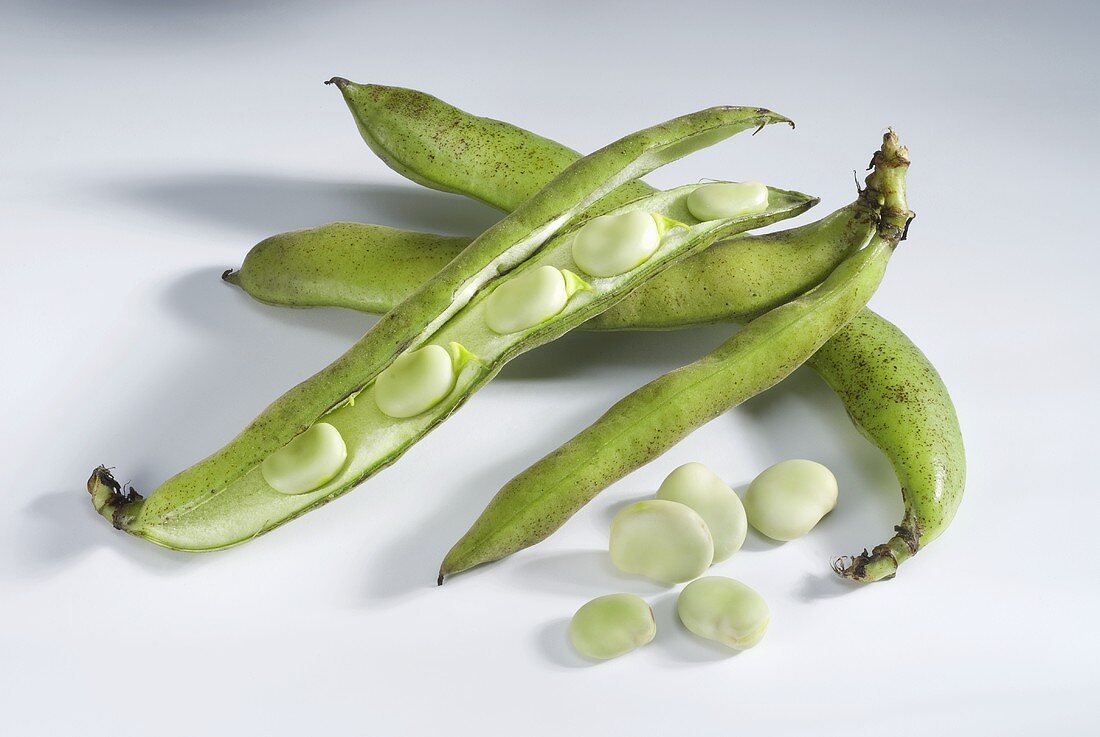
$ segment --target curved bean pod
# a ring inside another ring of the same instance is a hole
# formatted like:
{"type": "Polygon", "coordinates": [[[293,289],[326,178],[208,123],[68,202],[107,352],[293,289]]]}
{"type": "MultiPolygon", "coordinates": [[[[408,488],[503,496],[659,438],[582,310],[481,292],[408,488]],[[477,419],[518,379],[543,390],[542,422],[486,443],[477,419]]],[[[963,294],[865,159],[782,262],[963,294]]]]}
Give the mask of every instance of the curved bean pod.
{"type": "MultiPolygon", "coordinates": [[[[708,222],[673,231],[663,252],[622,278],[606,280],[607,288],[577,301],[579,307],[516,341],[498,346],[483,370],[469,369],[472,373],[437,410],[403,423],[389,423],[398,429],[386,436],[387,421],[372,416],[353,402],[395,358],[440,337],[444,329],[476,306],[479,293],[498,275],[567,249],[547,245],[567,223],[620,184],[745,129],[787,119],[761,109],[721,107],[687,115],[628,136],[572,164],[508,216],[477,238],[429,282],[379,320],[357,344],[330,366],[282,396],[223,449],[166,482],[146,500],[120,493],[103,467],[94,471],[88,485],[95,507],[117,527],[162,545],[190,551],[226,547],[249,539],[339,495],[389,463],[454,409],[508,358],[571,329],[679,258],[724,235],[793,215],[814,204],[811,197],[776,191],[775,207],[758,217],[708,222]],[[318,491],[292,496],[275,494],[257,476],[260,463],[322,417],[343,432],[351,453],[345,470],[318,491]],[[382,441],[372,431],[381,427],[382,441]]],[[[684,209],[681,192],[629,204],[673,216],[684,209]]]]}
{"type": "Polygon", "coordinates": [[[902,235],[908,216],[903,197],[904,153],[890,133],[884,143],[890,160],[900,163],[878,167],[868,178],[867,194],[887,198],[890,212],[868,243],[838,266],[818,287],[754,320],[718,348],[697,361],[654,380],[618,402],[590,426],[514,478],[501,489],[470,528],[445,557],[438,576],[440,585],[446,577],[504,557],[544,540],[604,488],[664,453],[695,429],[782,380],[801,365],[863,308],[883,277],[887,263],[902,235]]]}
{"type": "Polygon", "coordinates": [[[839,395],[856,427],[888,457],[900,482],[905,511],[892,539],[854,556],[836,559],[833,570],[847,578],[865,582],[893,578],[899,565],[937,537],[949,526],[962,500],[966,471],[965,454],[956,412],[943,381],[923,353],[893,324],[865,310],[814,355],[811,365],[839,395]]]}
{"type": "MultiPolygon", "coordinates": [[[[907,511],[892,540],[850,560],[838,560],[833,568],[852,579],[868,581],[892,576],[896,566],[942,532],[954,515],[962,497],[965,480],[965,460],[961,432],[949,394],[934,366],[901,331],[866,308],[852,325],[843,328],[807,363],[822,375],[841,398],[858,429],[889,456],[902,487],[907,511]],[[874,399],[866,398],[868,378],[858,368],[889,362],[899,371],[906,370],[905,391],[885,391],[881,388],[898,385],[896,378],[879,371],[874,399]]],[[[522,195],[554,173],[554,168],[539,169],[537,165],[568,160],[577,154],[570,149],[517,127],[472,116],[417,91],[354,85],[345,81],[340,87],[365,138],[397,129],[385,159],[390,166],[418,181],[431,178],[439,167],[461,167],[471,146],[477,151],[471,165],[442,187],[506,209],[522,200],[522,195]],[[408,111],[422,104],[445,113],[462,135],[449,138],[428,126],[408,126],[408,111]],[[362,98],[375,96],[372,105],[362,105],[362,98]]],[[[737,317],[737,308],[707,312],[716,305],[702,306],[681,324],[680,301],[697,299],[696,290],[658,292],[659,281],[652,284],[652,303],[648,291],[639,290],[631,300],[586,327],[617,329],[668,327],[737,317]]],[[[755,269],[715,273],[726,281],[708,290],[705,299],[724,294],[726,286],[754,276],[755,269]]],[[[772,259],[777,255],[765,248],[760,256],[772,259]]],[[[682,263],[684,269],[702,257],[695,257],[682,263]]],[[[735,303],[718,297],[718,305],[735,303]]],[[[768,292],[765,281],[758,292],[768,292]]]]}

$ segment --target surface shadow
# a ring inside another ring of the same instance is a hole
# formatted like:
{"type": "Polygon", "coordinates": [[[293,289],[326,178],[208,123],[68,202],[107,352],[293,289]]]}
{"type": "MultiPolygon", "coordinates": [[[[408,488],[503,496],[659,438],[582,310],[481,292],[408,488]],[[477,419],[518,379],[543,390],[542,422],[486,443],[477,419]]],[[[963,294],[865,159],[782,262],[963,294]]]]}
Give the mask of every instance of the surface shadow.
{"type": "Polygon", "coordinates": [[[783,546],[785,542],[772,539],[765,536],[758,532],[750,525],[748,528],[745,540],[739,552],[762,552],[775,550],[783,546]]]}
{"type": "Polygon", "coordinates": [[[707,353],[731,335],[734,327],[720,325],[670,331],[597,332],[577,329],[550,343],[513,359],[499,375],[509,381],[537,381],[552,378],[567,378],[585,374],[595,374],[625,366],[635,366],[653,369],[651,378],[638,381],[639,385],[691,362],[707,353]]]}
{"type": "MultiPolygon", "coordinates": [[[[209,267],[191,271],[170,284],[164,293],[162,302],[173,315],[207,332],[233,336],[240,350],[248,350],[255,341],[271,342],[267,335],[257,333],[251,324],[256,320],[271,321],[283,328],[299,332],[306,330],[327,336],[350,348],[379,318],[352,310],[337,308],[292,308],[265,304],[250,297],[243,289],[224,281],[221,277],[224,269],[220,267],[209,267]]],[[[276,334],[287,336],[288,330],[276,329],[276,334]]]]}
{"type": "Polygon", "coordinates": [[[678,596],[678,592],[671,592],[651,602],[657,626],[658,633],[651,645],[667,662],[684,665],[726,661],[738,655],[739,651],[716,642],[702,638],[688,631],[681,621],[676,609],[678,596]]]}
{"type": "Polygon", "coordinates": [[[622,500],[621,500],[605,506],[600,515],[602,523],[601,530],[608,531],[615,517],[625,508],[637,502],[648,500],[655,498],[656,489],[650,493],[622,500]]]}
{"type": "Polygon", "coordinates": [[[538,651],[549,661],[556,666],[567,669],[587,668],[599,665],[602,661],[586,658],[577,653],[570,643],[569,634],[570,617],[562,617],[546,623],[535,632],[535,643],[538,651]]]}
{"type": "MultiPolygon", "coordinates": [[[[32,499],[25,510],[26,524],[20,540],[19,566],[46,575],[66,569],[98,547],[109,547],[155,573],[174,573],[205,564],[210,556],[171,551],[114,530],[93,510],[83,484],[95,465],[115,466],[116,478],[147,494],[166,479],[217,449],[282,392],[323,367],[362,334],[373,319],[352,312],[279,310],[255,303],[220,279],[216,267],[192,272],[171,283],[147,309],[167,311],[173,320],[201,333],[181,337],[178,355],[166,355],[156,362],[143,361],[140,346],[148,337],[138,333],[112,342],[110,349],[87,355],[82,370],[95,374],[121,373],[131,382],[111,396],[81,398],[70,406],[67,424],[59,430],[59,442],[82,449],[81,458],[63,473],[68,491],[43,493],[32,499]],[[265,328],[268,318],[280,324],[265,328]]],[[[157,323],[143,320],[137,329],[157,323]]]]}
{"type": "Polygon", "coordinates": [[[546,553],[523,560],[509,570],[511,581],[517,587],[587,599],[600,595],[621,591],[646,596],[665,592],[669,588],[643,577],[625,574],[614,567],[606,550],[577,550],[561,552],[546,553]]]}
{"type": "MultiPolygon", "coordinates": [[[[364,594],[367,601],[375,604],[380,600],[398,598],[423,589],[436,587],[440,565],[451,546],[460,539],[504,480],[499,468],[491,468],[466,482],[447,489],[447,493],[421,508],[429,510],[424,515],[412,520],[398,537],[380,549],[376,547],[367,557],[371,565],[365,580],[364,594]]],[[[446,579],[444,586],[453,586],[455,577],[460,581],[476,578],[488,570],[490,566],[479,566],[446,579]]]]}
{"type": "MultiPolygon", "coordinates": [[[[507,458],[498,459],[474,474],[458,480],[451,478],[445,489],[428,504],[416,506],[419,515],[406,517],[406,528],[400,535],[380,549],[376,546],[368,557],[372,563],[366,579],[365,597],[372,602],[403,596],[417,590],[435,585],[440,564],[452,545],[462,537],[502,486],[544,452],[545,438],[539,435],[528,434],[515,437],[507,458]]],[[[585,409],[577,408],[577,415],[559,418],[562,427],[554,427],[544,422],[542,430],[562,434],[561,428],[577,427],[585,409]]],[[[454,575],[457,582],[475,578],[495,568],[495,562],[454,575]]]]}
{"type": "Polygon", "coordinates": [[[126,179],[95,184],[93,193],[146,210],[151,208],[183,221],[209,223],[249,233],[255,238],[340,220],[362,221],[400,228],[460,235],[477,235],[502,217],[502,213],[479,202],[411,184],[383,184],[296,177],[271,173],[210,172],[169,176],[126,179]]]}
{"type": "Polygon", "coordinates": [[[863,585],[845,579],[834,573],[819,573],[815,574],[807,573],[803,578],[797,592],[798,597],[805,602],[834,598],[846,595],[859,589],[863,585]]]}
{"type": "Polygon", "coordinates": [[[108,522],[99,516],[92,507],[89,496],[73,490],[45,493],[31,500],[22,510],[23,524],[19,525],[16,540],[15,576],[34,577],[76,564],[97,549],[110,548],[149,571],[158,574],[176,574],[191,570],[198,559],[195,555],[167,549],[111,529],[108,522]]]}

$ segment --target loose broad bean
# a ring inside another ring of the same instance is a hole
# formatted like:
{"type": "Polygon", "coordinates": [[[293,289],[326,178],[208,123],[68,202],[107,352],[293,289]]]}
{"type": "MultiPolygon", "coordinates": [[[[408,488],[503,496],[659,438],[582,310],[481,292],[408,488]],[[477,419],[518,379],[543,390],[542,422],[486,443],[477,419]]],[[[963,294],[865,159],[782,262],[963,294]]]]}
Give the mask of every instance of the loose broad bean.
{"type": "Polygon", "coordinates": [[[778,463],[768,468],[755,478],[746,491],[744,504],[749,523],[758,531],[775,540],[790,541],[805,535],[827,514],[835,508],[838,495],[837,481],[829,469],[822,464],[807,460],[794,459],[778,463]]]}
{"type": "Polygon", "coordinates": [[[264,479],[272,488],[283,494],[294,495],[312,491],[326,484],[338,474],[347,461],[347,447],[339,431],[329,423],[318,422],[266,458],[261,465],[261,472],[264,479]]]}
{"type": "Polygon", "coordinates": [[[714,551],[711,535],[702,517],[686,505],[666,500],[647,500],[631,504],[619,511],[612,521],[609,547],[612,563],[624,572],[646,576],[660,582],[670,584],[691,580],[705,571],[712,564],[714,551]]]}
{"type": "Polygon", "coordinates": [[[592,288],[570,271],[547,265],[526,271],[518,277],[506,280],[492,291],[486,299],[486,322],[493,331],[500,334],[514,333],[533,327],[553,317],[562,311],[571,296],[578,291],[592,288]]]}
{"type": "MultiPolygon", "coordinates": [[[[570,262],[568,240],[579,216],[621,184],[737,132],[786,119],[761,109],[719,107],[684,116],[628,136],[572,164],[516,210],[482,234],[426,284],[379,320],[355,346],[325,369],[281,397],[224,448],[166,482],[146,499],[128,491],[123,493],[105,468],[96,468],[87,484],[97,510],[119,528],[165,546],[186,550],[210,550],[244,542],[342,494],[398,457],[451,413],[514,356],[556,338],[574,328],[680,258],[707,247],[713,240],[797,214],[814,203],[803,194],[775,192],[777,206],[758,216],[695,224],[663,239],[659,252],[631,273],[601,282],[599,291],[574,300],[558,316],[531,331],[506,338],[491,332],[484,320],[484,289],[503,274],[544,265],[563,267],[570,262]],[[354,401],[360,394],[374,392],[378,375],[403,354],[433,343],[462,342],[482,360],[458,378],[459,388],[427,412],[399,421],[380,412],[375,401],[354,401]],[[259,472],[263,460],[321,419],[337,428],[348,444],[349,460],[337,477],[318,491],[291,496],[274,493],[259,472]]],[[[640,209],[678,216],[689,188],[630,202],[619,210],[640,209]]]]}
{"type": "Polygon", "coordinates": [[[738,650],[748,649],[756,645],[763,637],[770,621],[770,612],[764,599],[755,591],[739,581],[719,576],[710,576],[696,580],[684,587],[677,600],[677,610],[679,618],[687,629],[698,636],[721,643],[738,650]]]}
{"type": "Polygon", "coordinates": [[[714,563],[727,559],[742,547],[747,533],[747,523],[745,510],[738,495],[711,470],[701,463],[687,463],[673,470],[658,489],[657,498],[681,503],[690,507],[703,518],[711,534],[714,544],[714,563]]]}
{"type": "Polygon", "coordinates": [[[587,657],[601,660],[618,657],[652,641],[656,632],[656,625],[652,610],[644,600],[632,594],[621,593],[602,596],[588,602],[575,613],[570,624],[569,633],[572,644],[579,653],[587,657]]]}
{"type": "Polygon", "coordinates": [[[766,186],[759,182],[752,181],[739,183],[715,183],[703,186],[693,192],[687,202],[688,209],[694,217],[702,221],[730,217],[762,211],[767,208],[768,194],[766,186]]]}

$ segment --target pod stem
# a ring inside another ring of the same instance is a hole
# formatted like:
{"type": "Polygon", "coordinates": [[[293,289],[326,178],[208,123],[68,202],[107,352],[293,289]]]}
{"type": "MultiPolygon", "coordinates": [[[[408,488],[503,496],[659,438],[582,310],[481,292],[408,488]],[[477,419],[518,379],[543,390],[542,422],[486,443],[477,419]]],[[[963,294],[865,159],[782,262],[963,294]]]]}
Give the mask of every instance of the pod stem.
{"type": "Polygon", "coordinates": [[[920,525],[913,510],[907,509],[902,525],[895,526],[896,535],[885,543],[875,546],[869,553],[866,549],[861,553],[853,557],[843,556],[833,562],[833,570],[842,577],[859,582],[873,582],[893,578],[900,564],[916,554],[920,546],[920,525]]]}
{"type": "Polygon", "coordinates": [[[889,128],[883,137],[882,147],[874,154],[868,167],[870,171],[865,180],[865,188],[860,191],[860,197],[873,209],[878,210],[880,236],[889,239],[895,245],[906,238],[909,224],[915,215],[907,206],[905,180],[910,161],[908,149],[900,144],[897,134],[889,128]]]}
{"type": "Polygon", "coordinates": [[[92,473],[87,483],[87,488],[92,497],[92,501],[96,511],[111,522],[113,526],[120,530],[127,530],[134,519],[137,511],[145,499],[131,486],[124,486],[118,483],[108,468],[100,464],[92,473]]]}

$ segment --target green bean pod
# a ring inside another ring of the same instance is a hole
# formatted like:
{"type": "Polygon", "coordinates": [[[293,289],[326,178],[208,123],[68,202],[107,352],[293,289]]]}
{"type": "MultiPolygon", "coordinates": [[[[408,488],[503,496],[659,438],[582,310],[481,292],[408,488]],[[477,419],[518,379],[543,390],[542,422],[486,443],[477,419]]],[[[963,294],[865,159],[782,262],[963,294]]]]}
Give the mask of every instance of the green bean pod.
{"type": "Polygon", "coordinates": [[[876,289],[909,218],[904,199],[905,152],[890,133],[877,159],[896,163],[876,168],[868,178],[866,195],[884,202],[880,224],[866,245],[847,258],[819,286],[756,319],[715,350],[695,362],[652,381],[618,402],[594,423],[506,484],[444,559],[438,576],[441,584],[446,577],[504,557],[545,539],[604,488],[664,453],[692,431],[744,401],[777,384],[806,361],[863,308],[876,289]]]}
{"type": "Polygon", "coordinates": [[[661,213],[690,224],[670,231],[653,258],[620,278],[596,280],[592,293],[569,302],[574,307],[537,329],[494,343],[489,328],[478,331],[462,320],[477,311],[480,293],[496,278],[526,263],[551,263],[569,248],[565,224],[620,184],[745,129],[787,120],[766,110],[723,107],[705,110],[632,134],[572,164],[517,209],[477,238],[440,272],[382,318],[355,346],[325,369],[285,394],[223,449],[166,482],[145,500],[120,493],[103,467],[95,470],[88,484],[97,510],[121,529],[166,546],[186,550],[216,549],[243,542],[339,495],[389,463],[444,418],[512,356],[554,338],[615,301],[650,276],[718,237],[796,214],[815,203],[805,195],[775,191],[774,206],[761,215],[705,223],[679,218],[684,192],[656,195],[624,205],[661,213]],[[444,338],[484,352],[458,376],[456,388],[433,410],[403,421],[370,414],[373,403],[355,401],[394,360],[432,342],[447,347],[444,338]],[[290,495],[275,493],[263,480],[259,464],[322,418],[340,430],[351,452],[346,466],[332,481],[309,493],[290,495]],[[444,328],[459,324],[472,331],[455,336],[444,328]]]}
{"type": "MultiPolygon", "coordinates": [[[[678,262],[581,327],[587,330],[660,330],[732,321],[740,323],[792,299],[820,282],[874,230],[875,207],[861,197],[816,223],[763,235],[744,234],[726,239],[697,254],[678,262]]],[[[294,307],[334,306],[381,314],[403,301],[460,252],[470,239],[407,231],[363,223],[338,222],[272,236],[253,246],[239,269],[224,272],[223,279],[241,287],[253,298],[269,304],[294,307]]]]}
{"type": "MultiPolygon", "coordinates": [[[[933,365],[900,330],[867,309],[849,327],[845,327],[807,363],[823,376],[842,399],[855,426],[888,455],[903,486],[906,512],[893,540],[851,560],[838,560],[833,568],[852,579],[869,581],[892,576],[896,566],[942,532],[953,517],[962,497],[965,480],[965,461],[961,432],[949,394],[933,365]],[[878,373],[874,400],[859,401],[868,388],[858,368],[890,360],[893,355],[898,372],[905,371],[906,392],[884,390],[898,384],[895,377],[878,373]],[[921,428],[902,433],[904,427],[921,428]]],[[[413,179],[509,209],[558,170],[553,165],[578,155],[569,148],[509,124],[472,116],[427,95],[410,90],[354,85],[345,81],[340,87],[361,131],[369,144],[371,135],[388,139],[387,164],[413,179]],[[444,118],[462,135],[446,136],[442,130],[410,123],[410,112],[422,105],[444,118]],[[450,168],[459,175],[431,184],[438,170],[450,168]],[[361,102],[365,97],[374,97],[370,105],[361,102]]],[[[703,282],[708,290],[659,290],[657,281],[585,327],[616,329],[676,327],[731,318],[741,320],[754,314],[750,302],[739,304],[731,286],[760,274],[760,282],[746,282],[751,293],[760,295],[759,310],[768,309],[770,269],[774,258],[783,259],[783,249],[770,249],[768,240],[756,239],[756,258],[731,257],[729,265],[743,267],[717,272],[718,284],[703,282]]],[[[809,249],[805,253],[815,254],[814,269],[826,268],[829,258],[840,259],[846,251],[809,249]]],[[[681,263],[684,270],[702,257],[698,256],[681,263]]],[[[782,234],[775,234],[774,246],[784,243],[782,234]]]]}
{"type": "Polygon", "coordinates": [[[223,279],[240,287],[254,299],[268,304],[293,307],[340,307],[382,315],[408,298],[467,247],[473,239],[409,231],[382,226],[352,222],[334,222],[317,227],[282,233],[265,239],[250,249],[240,269],[223,272],[223,279]]]}
{"type": "MultiPolygon", "coordinates": [[[[361,85],[340,77],[335,77],[325,82],[336,86],[342,94],[365,142],[380,159],[404,177],[432,189],[469,196],[509,213],[532,195],[557,172],[566,168],[582,156],[578,152],[505,122],[471,115],[433,96],[411,89],[371,84],[361,85]]],[[[653,192],[652,188],[639,181],[623,180],[603,204],[606,210],[653,192]]]]}
{"type": "Polygon", "coordinates": [[[900,565],[940,535],[952,521],[962,498],[965,481],[965,453],[955,410],[940,376],[920,350],[893,324],[865,310],[814,355],[811,365],[839,395],[856,427],[888,457],[900,482],[905,511],[892,539],[854,556],[839,558],[834,563],[834,570],[848,579],[866,582],[892,578],[900,565]]]}

